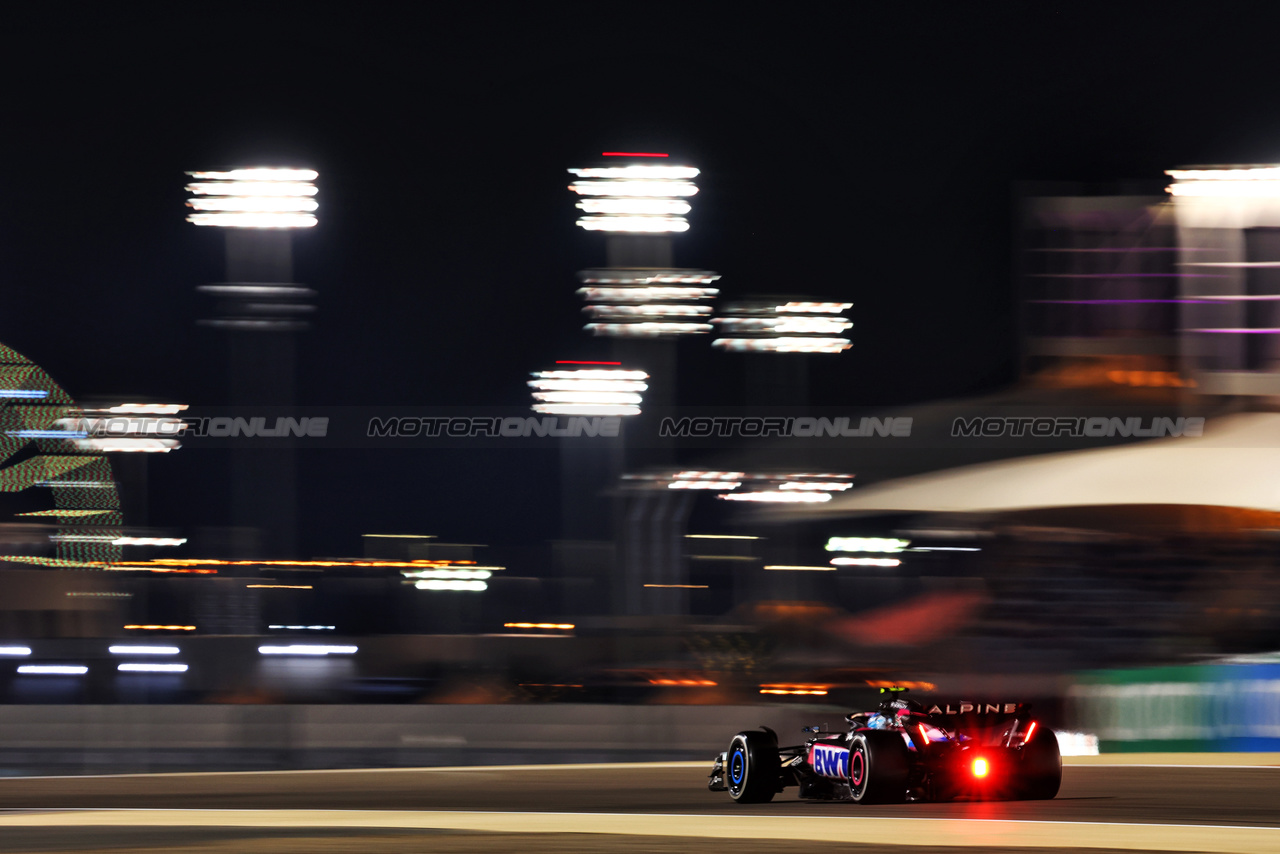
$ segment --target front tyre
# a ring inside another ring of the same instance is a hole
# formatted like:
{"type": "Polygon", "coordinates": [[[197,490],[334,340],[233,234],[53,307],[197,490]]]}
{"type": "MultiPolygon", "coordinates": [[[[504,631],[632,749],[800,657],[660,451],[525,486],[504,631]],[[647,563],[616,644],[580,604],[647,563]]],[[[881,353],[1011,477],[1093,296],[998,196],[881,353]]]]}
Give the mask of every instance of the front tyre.
{"type": "Polygon", "coordinates": [[[849,758],[849,783],[852,800],[857,803],[900,803],[905,800],[909,773],[909,759],[906,746],[899,733],[884,731],[868,731],[855,734],[851,742],[849,758]]]}
{"type": "Polygon", "coordinates": [[[777,791],[780,772],[780,762],[777,745],[774,739],[764,732],[742,732],[734,737],[727,753],[725,769],[725,780],[731,798],[738,803],[765,803],[771,801],[777,791]]]}
{"type": "Polygon", "coordinates": [[[1042,731],[1022,748],[1019,763],[1019,774],[1018,797],[1022,799],[1053,799],[1058,792],[1061,784],[1062,768],[1060,749],[1055,735],[1050,729],[1042,731]]]}

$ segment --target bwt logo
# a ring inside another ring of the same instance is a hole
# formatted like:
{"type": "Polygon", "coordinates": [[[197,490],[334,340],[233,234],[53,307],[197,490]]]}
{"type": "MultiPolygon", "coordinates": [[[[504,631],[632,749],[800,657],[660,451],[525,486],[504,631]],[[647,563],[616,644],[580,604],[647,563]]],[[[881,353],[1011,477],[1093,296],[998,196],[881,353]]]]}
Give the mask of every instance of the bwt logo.
{"type": "Polygon", "coordinates": [[[850,755],[848,749],[825,745],[813,745],[809,760],[811,767],[821,776],[848,780],[850,755]]]}
{"type": "Polygon", "coordinates": [[[955,418],[951,428],[951,437],[1019,437],[1028,436],[1040,438],[1065,436],[1074,438],[1151,437],[1198,437],[1203,435],[1205,419],[1201,417],[1154,417],[1148,420],[1148,426],[1144,427],[1142,417],[975,417],[971,419],[955,418]]]}
{"type": "Polygon", "coordinates": [[[200,437],[220,438],[233,437],[326,437],[329,423],[329,417],[276,417],[272,426],[268,427],[266,417],[205,417],[185,419],[186,435],[200,437]]]}
{"type": "Polygon", "coordinates": [[[621,418],[617,416],[571,416],[564,423],[556,416],[538,417],[409,417],[371,418],[367,427],[366,437],[443,437],[462,438],[485,437],[520,438],[533,436],[544,437],[617,437],[620,431],[621,418]]]}
{"type": "Polygon", "coordinates": [[[837,437],[910,437],[913,419],[909,417],[887,418],[862,417],[855,427],[849,417],[824,418],[804,417],[683,417],[678,419],[666,416],[659,424],[659,437],[793,437],[800,438],[837,437]]]}

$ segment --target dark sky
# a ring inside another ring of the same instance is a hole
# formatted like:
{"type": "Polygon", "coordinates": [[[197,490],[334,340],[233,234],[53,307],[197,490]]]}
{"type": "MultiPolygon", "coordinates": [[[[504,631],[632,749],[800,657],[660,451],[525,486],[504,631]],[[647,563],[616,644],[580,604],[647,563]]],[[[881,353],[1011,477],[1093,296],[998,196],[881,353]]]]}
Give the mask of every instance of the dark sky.
{"type": "MultiPolygon", "coordinates": [[[[854,349],[813,368],[813,402],[833,406],[895,405],[993,390],[1015,378],[1011,195],[1016,181],[1158,180],[1166,167],[1195,162],[1275,162],[1280,156],[1273,18],[1265,4],[1047,3],[1031,4],[184,4],[156,14],[147,7],[54,5],[10,16],[0,31],[0,288],[0,339],[39,362],[75,396],[149,397],[212,406],[226,401],[225,355],[218,334],[194,326],[205,309],[193,287],[223,278],[222,235],[183,222],[184,170],[255,163],[313,165],[320,173],[320,225],[295,240],[296,278],[320,291],[318,322],[301,340],[300,402],[314,406],[527,406],[526,373],[559,358],[602,358],[608,346],[585,336],[573,272],[603,262],[603,241],[576,228],[564,170],[606,149],[667,151],[703,170],[690,233],[677,239],[677,263],[721,271],[722,296],[795,292],[855,301],[854,349]]],[[[304,552],[352,553],[365,530],[420,531],[485,542],[532,536],[555,521],[534,513],[499,531],[500,494],[532,494],[554,470],[555,459],[499,460],[386,451],[308,456],[304,488],[304,552]]],[[[217,464],[181,451],[153,464],[153,521],[184,529],[222,519],[217,464]]],[[[742,367],[700,342],[682,352],[681,404],[734,404],[742,367]]]]}

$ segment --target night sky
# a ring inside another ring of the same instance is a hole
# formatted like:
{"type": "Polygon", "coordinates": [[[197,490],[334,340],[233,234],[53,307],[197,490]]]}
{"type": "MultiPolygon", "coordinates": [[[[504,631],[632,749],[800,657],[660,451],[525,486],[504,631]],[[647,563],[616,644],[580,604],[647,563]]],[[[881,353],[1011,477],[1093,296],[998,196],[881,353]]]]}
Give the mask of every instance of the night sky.
{"type": "MultiPolygon", "coordinates": [[[[319,290],[316,328],[300,337],[299,402],[309,406],[528,406],[527,372],[559,359],[606,358],[608,343],[585,335],[574,271],[604,262],[603,238],[578,230],[565,170],[607,150],[662,150],[703,170],[689,234],[676,238],[676,264],[720,271],[723,300],[755,293],[794,293],[853,300],[853,350],[813,361],[811,401],[828,406],[899,405],[994,390],[1016,379],[1012,252],[1013,194],[1018,181],[1156,181],[1175,164],[1280,161],[1279,72],[1268,5],[1072,4],[348,4],[186,4],[156,15],[149,7],[57,5],[9,16],[1,29],[0,339],[42,365],[76,397],[150,398],[213,406],[227,401],[226,358],[220,334],[194,325],[209,309],[193,288],[223,279],[223,234],[184,223],[184,170],[240,165],[311,165],[320,172],[320,225],[295,238],[295,279],[319,290]]],[[[304,453],[302,542],[304,554],[355,554],[361,532],[425,532],[467,542],[520,542],[555,535],[554,501],[540,511],[517,499],[544,491],[557,470],[554,455],[386,451],[304,453]]],[[[186,450],[152,461],[152,523],[184,531],[226,522],[225,490],[215,453],[186,450]]],[[[680,404],[740,403],[741,365],[701,341],[681,344],[680,404]]]]}

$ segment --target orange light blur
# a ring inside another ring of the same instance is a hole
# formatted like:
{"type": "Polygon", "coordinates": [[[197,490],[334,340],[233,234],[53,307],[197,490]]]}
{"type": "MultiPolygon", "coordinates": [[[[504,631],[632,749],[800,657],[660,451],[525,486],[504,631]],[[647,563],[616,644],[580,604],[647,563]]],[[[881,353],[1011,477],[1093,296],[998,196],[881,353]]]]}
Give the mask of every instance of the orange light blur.
{"type": "Polygon", "coordinates": [[[148,561],[139,561],[117,562],[109,565],[113,567],[150,567],[155,566],[178,567],[211,566],[267,566],[290,567],[387,567],[426,568],[474,565],[474,560],[425,560],[399,561],[362,560],[340,561],[296,561],[274,560],[236,560],[161,558],[148,561]]]}
{"type": "Polygon", "coordinates": [[[781,683],[766,683],[760,685],[760,693],[772,695],[813,695],[822,696],[827,694],[831,686],[827,684],[781,683]]]}
{"type": "Polygon", "coordinates": [[[921,681],[896,681],[874,680],[866,680],[866,684],[871,687],[880,688],[890,688],[897,687],[906,688],[911,690],[930,691],[936,690],[936,686],[934,683],[921,681]]]}
{"type": "Polygon", "coordinates": [[[513,622],[502,624],[506,628],[535,629],[566,630],[571,630],[575,628],[575,624],[561,623],[539,623],[513,622]]]}
{"type": "Polygon", "coordinates": [[[1024,744],[1030,741],[1038,723],[1033,721],[1029,725],[1023,740],[1024,744]]]}
{"type": "Polygon", "coordinates": [[[652,679],[648,680],[650,684],[665,686],[690,687],[708,687],[718,685],[714,681],[703,679],[652,679]]]}
{"type": "Polygon", "coordinates": [[[759,693],[770,695],[819,695],[817,696],[827,695],[828,691],[819,689],[810,690],[808,689],[774,689],[760,689],[759,693]]]}
{"type": "Polygon", "coordinates": [[[181,631],[192,631],[197,627],[193,625],[148,625],[130,624],[122,627],[126,630],[158,630],[181,631]]]}
{"type": "Polygon", "coordinates": [[[988,775],[989,771],[989,764],[985,758],[978,758],[974,760],[972,769],[974,778],[982,778],[988,775]]]}

